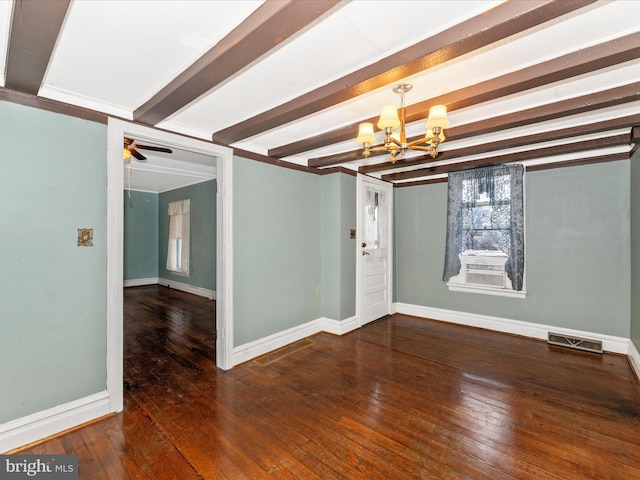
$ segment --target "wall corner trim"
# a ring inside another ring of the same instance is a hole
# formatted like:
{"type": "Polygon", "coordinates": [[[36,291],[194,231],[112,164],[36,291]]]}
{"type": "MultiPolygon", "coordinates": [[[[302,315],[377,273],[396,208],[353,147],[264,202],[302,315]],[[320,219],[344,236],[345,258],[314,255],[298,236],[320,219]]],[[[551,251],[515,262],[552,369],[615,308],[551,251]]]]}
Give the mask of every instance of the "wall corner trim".
{"type": "Polygon", "coordinates": [[[321,327],[324,332],[340,336],[357,329],[360,327],[358,319],[356,316],[353,316],[343,320],[336,320],[324,317],[320,318],[321,327]]]}
{"type": "Polygon", "coordinates": [[[633,341],[629,340],[629,345],[628,358],[632,369],[639,380],[640,380],[640,354],[637,349],[633,341]]]}
{"type": "Polygon", "coordinates": [[[113,412],[111,405],[110,396],[106,390],[101,392],[14,420],[0,425],[0,452],[6,452],[29,444],[91,421],[109,414],[113,412]]]}

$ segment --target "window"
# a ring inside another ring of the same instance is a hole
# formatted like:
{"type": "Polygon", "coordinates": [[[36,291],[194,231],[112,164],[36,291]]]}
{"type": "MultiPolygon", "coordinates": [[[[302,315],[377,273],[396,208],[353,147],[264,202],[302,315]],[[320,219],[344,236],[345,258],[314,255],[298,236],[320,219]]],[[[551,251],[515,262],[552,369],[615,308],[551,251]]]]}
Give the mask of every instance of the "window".
{"type": "Polygon", "coordinates": [[[366,218],[364,224],[364,232],[363,239],[367,245],[366,249],[381,249],[386,248],[385,241],[387,232],[382,230],[388,220],[386,217],[385,209],[382,207],[386,201],[384,192],[377,191],[372,187],[367,187],[366,194],[366,203],[365,212],[366,218]]]}
{"type": "Polygon", "coordinates": [[[190,226],[190,199],[180,201],[172,202],[168,204],[169,225],[168,248],[166,269],[172,272],[184,275],[189,275],[189,248],[190,226]]]}
{"type": "Polygon", "coordinates": [[[504,165],[450,173],[448,183],[447,237],[443,280],[452,284],[476,284],[488,289],[505,289],[522,291],[524,275],[524,221],[523,198],[523,167],[519,165],[504,165]]]}
{"type": "Polygon", "coordinates": [[[472,180],[463,178],[462,187],[461,210],[463,217],[462,231],[464,250],[469,252],[500,251],[508,255],[510,250],[511,208],[510,173],[494,177],[496,188],[491,199],[486,191],[475,192],[472,180]]]}

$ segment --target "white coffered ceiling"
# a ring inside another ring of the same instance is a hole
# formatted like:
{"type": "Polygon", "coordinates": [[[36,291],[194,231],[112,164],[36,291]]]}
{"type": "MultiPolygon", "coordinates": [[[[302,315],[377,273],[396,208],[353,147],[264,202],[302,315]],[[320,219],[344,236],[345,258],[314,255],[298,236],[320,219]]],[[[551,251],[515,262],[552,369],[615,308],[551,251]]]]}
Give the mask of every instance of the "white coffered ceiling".
{"type": "MultiPolygon", "coordinates": [[[[640,114],[640,1],[521,0],[509,2],[477,0],[434,0],[412,1],[357,0],[343,2],[319,0],[278,1],[52,0],[45,2],[0,0],[0,81],[5,99],[15,100],[29,94],[50,107],[67,104],[211,141],[312,169],[338,167],[361,171],[399,183],[444,177],[452,164],[467,168],[475,161],[480,165],[512,161],[534,164],[627,158],[636,140],[632,132],[640,114]],[[409,81],[414,88],[406,97],[410,120],[408,135],[422,135],[427,105],[436,101],[448,104],[451,126],[440,157],[434,160],[413,154],[419,162],[405,161],[392,168],[381,155],[364,161],[356,152],[357,123],[374,118],[383,104],[398,102],[392,85],[409,81]],[[34,75],[35,87],[24,87],[15,78],[44,62],[31,51],[41,49],[45,58],[43,75],[34,75]],[[55,4],[64,17],[57,28],[41,8],[28,12],[28,3],[55,4]],[[33,40],[28,21],[43,29],[52,28],[51,53],[46,53],[46,41],[33,40]]],[[[178,157],[143,153],[151,160],[143,167],[158,176],[172,168],[183,168],[188,179],[193,165],[172,166],[167,162],[178,157]]],[[[139,189],[165,188],[148,184],[139,189]]]]}

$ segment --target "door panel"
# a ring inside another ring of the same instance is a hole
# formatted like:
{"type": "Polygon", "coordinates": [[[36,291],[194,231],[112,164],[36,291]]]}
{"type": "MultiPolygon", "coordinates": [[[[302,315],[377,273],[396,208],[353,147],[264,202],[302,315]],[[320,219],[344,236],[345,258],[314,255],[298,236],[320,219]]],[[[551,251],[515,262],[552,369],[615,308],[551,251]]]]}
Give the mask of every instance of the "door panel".
{"type": "Polygon", "coordinates": [[[358,317],[361,325],[377,319],[390,313],[391,303],[391,225],[392,203],[392,186],[388,183],[364,176],[358,176],[358,227],[357,231],[358,259],[358,286],[357,293],[358,317]]]}

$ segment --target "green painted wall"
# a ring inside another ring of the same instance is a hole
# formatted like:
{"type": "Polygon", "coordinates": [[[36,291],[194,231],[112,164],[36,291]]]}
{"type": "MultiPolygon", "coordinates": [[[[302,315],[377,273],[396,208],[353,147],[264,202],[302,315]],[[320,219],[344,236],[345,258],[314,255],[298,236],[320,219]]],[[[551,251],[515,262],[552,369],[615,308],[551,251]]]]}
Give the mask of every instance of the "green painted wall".
{"type": "Polygon", "coordinates": [[[341,277],[340,320],[346,319],[355,316],[356,310],[356,258],[357,246],[354,239],[350,239],[349,230],[356,228],[356,177],[340,173],[341,201],[340,207],[341,223],[340,235],[341,249],[341,277]]]}
{"type": "Polygon", "coordinates": [[[153,193],[130,191],[124,191],[124,280],[152,278],[158,277],[158,223],[159,219],[158,204],[158,195],[153,193]]]}
{"type": "Polygon", "coordinates": [[[494,316],[624,337],[630,336],[630,210],[629,161],[607,163],[526,173],[525,192],[526,214],[526,300],[449,291],[441,279],[442,275],[446,224],[447,183],[395,189],[395,301],[406,303],[494,316]]]}
{"type": "Polygon", "coordinates": [[[0,384],[0,424],[105,390],[106,386],[106,284],[107,126],[10,103],[0,102],[0,156],[5,166],[0,177],[0,202],[3,206],[0,263],[3,273],[0,279],[0,384]],[[78,228],[94,228],[93,247],[77,247],[78,228]]]}
{"type": "Polygon", "coordinates": [[[631,331],[631,338],[637,350],[640,351],[640,295],[637,293],[640,292],[640,151],[638,151],[630,161],[630,192],[631,214],[630,218],[631,232],[631,282],[630,286],[631,296],[631,323],[630,327],[631,331]]]}
{"type": "Polygon", "coordinates": [[[321,317],[321,297],[316,295],[316,288],[321,285],[321,176],[282,168],[235,156],[234,161],[233,183],[234,221],[234,345],[238,346],[296,326],[321,317]]]}
{"type": "Polygon", "coordinates": [[[158,211],[158,277],[216,291],[216,180],[211,180],[179,189],[173,190],[159,194],[158,211]],[[168,204],[174,201],[184,200],[190,198],[190,272],[189,276],[178,275],[166,270],[169,224],[169,218],[167,214],[168,204]]]}
{"type": "Polygon", "coordinates": [[[355,240],[350,238],[349,231],[356,226],[356,182],[354,176],[338,173],[321,176],[321,192],[322,196],[321,207],[322,212],[321,225],[322,236],[321,247],[322,266],[321,299],[323,316],[335,320],[343,320],[355,315],[355,291],[356,247],[355,240]]]}
{"type": "Polygon", "coordinates": [[[332,174],[321,177],[321,193],[322,197],[321,204],[321,258],[323,259],[321,271],[321,300],[323,316],[336,320],[341,320],[340,304],[341,292],[341,244],[340,233],[342,226],[341,217],[340,174],[332,174]]]}

